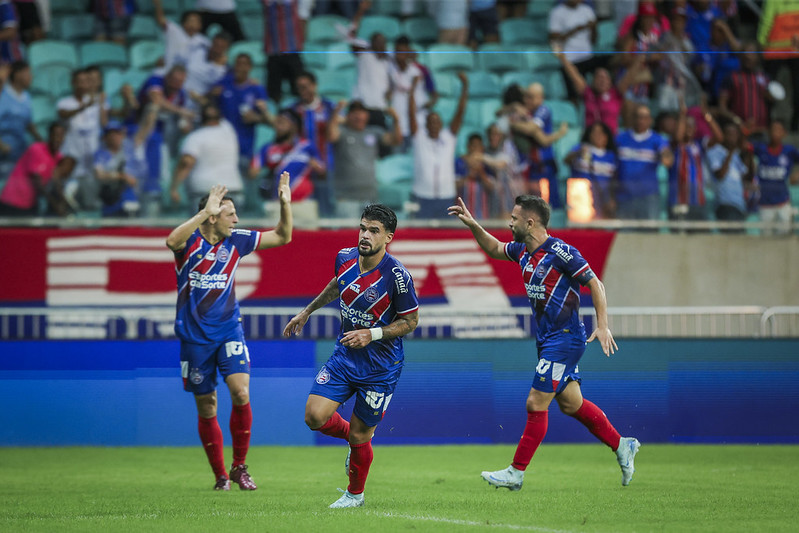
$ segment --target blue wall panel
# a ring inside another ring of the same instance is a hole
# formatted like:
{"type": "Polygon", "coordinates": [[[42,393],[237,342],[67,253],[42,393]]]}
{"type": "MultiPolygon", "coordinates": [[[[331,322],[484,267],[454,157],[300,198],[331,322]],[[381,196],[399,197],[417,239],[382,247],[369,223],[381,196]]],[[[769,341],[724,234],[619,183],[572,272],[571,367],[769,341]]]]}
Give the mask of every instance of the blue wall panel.
{"type": "MultiPolygon", "coordinates": [[[[623,435],[633,435],[646,442],[799,442],[799,426],[791,423],[799,406],[799,342],[788,340],[623,340],[620,351],[609,359],[592,343],[580,363],[584,395],[600,406],[623,435]]],[[[194,445],[198,442],[193,397],[181,389],[177,341],[21,341],[0,344],[0,403],[0,445],[194,445]]],[[[517,442],[526,420],[524,407],[535,364],[534,345],[531,340],[413,340],[406,343],[406,366],[392,402],[376,436],[382,444],[517,442]]],[[[332,341],[249,341],[253,363],[251,393],[254,415],[253,444],[313,445],[337,442],[304,427],[304,406],[313,378],[330,353],[332,341]]],[[[594,440],[584,427],[552,406],[547,442],[590,442],[594,440]]],[[[230,402],[225,386],[219,388],[219,423],[227,433],[230,402]]],[[[341,410],[347,418],[352,410],[350,401],[341,410]]]]}

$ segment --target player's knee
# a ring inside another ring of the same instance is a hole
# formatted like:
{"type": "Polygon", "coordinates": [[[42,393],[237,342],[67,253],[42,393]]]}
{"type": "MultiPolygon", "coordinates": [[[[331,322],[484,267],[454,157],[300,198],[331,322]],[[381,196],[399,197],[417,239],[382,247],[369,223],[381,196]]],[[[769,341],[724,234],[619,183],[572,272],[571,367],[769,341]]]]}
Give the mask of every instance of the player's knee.
{"type": "Polygon", "coordinates": [[[564,403],[559,403],[559,407],[562,413],[569,416],[573,416],[578,411],[579,407],[574,405],[573,403],[563,402],[564,403]]]}
{"type": "Polygon", "coordinates": [[[249,391],[245,388],[239,390],[231,391],[232,402],[236,405],[246,405],[249,401],[249,391]]]}
{"type": "Polygon", "coordinates": [[[312,430],[317,430],[325,424],[327,420],[322,420],[322,418],[319,414],[314,412],[310,410],[306,410],[305,417],[305,422],[308,427],[312,430]]]}

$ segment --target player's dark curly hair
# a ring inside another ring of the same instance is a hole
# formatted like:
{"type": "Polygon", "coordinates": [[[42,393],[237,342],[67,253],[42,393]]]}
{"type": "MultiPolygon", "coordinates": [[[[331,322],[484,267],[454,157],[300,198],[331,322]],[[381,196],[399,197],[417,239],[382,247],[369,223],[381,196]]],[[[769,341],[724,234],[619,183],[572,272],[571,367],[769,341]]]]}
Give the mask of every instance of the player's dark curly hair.
{"type": "Polygon", "coordinates": [[[542,198],[534,195],[521,195],[516,197],[515,204],[520,206],[524,210],[529,211],[539,216],[542,224],[545,228],[548,227],[551,211],[549,204],[542,198]]]}
{"type": "Polygon", "coordinates": [[[395,212],[390,208],[382,204],[369,204],[364,209],[361,216],[361,220],[376,221],[381,222],[388,233],[394,233],[397,226],[397,218],[395,212]]]}

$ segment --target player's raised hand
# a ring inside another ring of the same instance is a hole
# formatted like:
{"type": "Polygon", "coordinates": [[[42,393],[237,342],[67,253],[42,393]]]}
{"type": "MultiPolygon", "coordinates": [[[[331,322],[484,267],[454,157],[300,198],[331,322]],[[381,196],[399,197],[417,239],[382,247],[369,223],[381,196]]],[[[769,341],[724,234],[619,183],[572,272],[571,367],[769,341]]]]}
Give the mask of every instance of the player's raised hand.
{"type": "Polygon", "coordinates": [[[286,326],[283,331],[284,337],[290,337],[293,335],[298,335],[302,328],[308,320],[309,315],[304,312],[300,312],[291,319],[286,326]]]}
{"type": "Polygon", "coordinates": [[[282,203],[286,204],[291,202],[291,191],[289,183],[290,179],[290,175],[287,171],[283,171],[281,175],[279,180],[278,191],[278,195],[279,199],[282,203]]]}
{"type": "Polygon", "coordinates": [[[477,223],[467,208],[461,197],[458,197],[456,201],[456,205],[448,207],[448,214],[450,215],[457,216],[462,222],[468,226],[470,226],[477,223]]]}
{"type": "Polygon", "coordinates": [[[596,328],[586,342],[591,343],[594,339],[598,339],[605,355],[609,357],[609,356],[619,349],[609,328],[596,328]]]}
{"type": "Polygon", "coordinates": [[[217,216],[221,211],[221,201],[228,192],[227,187],[220,185],[216,185],[211,188],[205,210],[208,216],[217,216]]]}

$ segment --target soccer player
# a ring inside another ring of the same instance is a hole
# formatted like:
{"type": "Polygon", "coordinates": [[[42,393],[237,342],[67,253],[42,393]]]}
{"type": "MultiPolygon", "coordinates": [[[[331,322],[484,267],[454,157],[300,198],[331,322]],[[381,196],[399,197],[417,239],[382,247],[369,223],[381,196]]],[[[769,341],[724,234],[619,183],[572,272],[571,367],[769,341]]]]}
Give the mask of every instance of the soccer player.
{"type": "Polygon", "coordinates": [[[548,235],[547,228],[550,217],[550,206],[538,196],[524,195],[516,198],[509,225],[514,241],[504,244],[484,230],[467,209],[462,199],[448,209],[449,214],[457,216],[471,231],[480,246],[489,257],[514,261],[521,266],[523,279],[537,325],[538,363],[526,405],[528,414],[526,426],[515,453],[512,464],[506,469],[492,472],[482,471],[482,476],[490,485],[516,490],[521,489],[525,471],[547,431],[549,405],[554,398],[563,412],[575,418],[587,427],[590,432],[615,452],[622,471],[622,485],[628,485],[634,472],[634,457],[640,445],[636,438],[621,437],[598,406],[582,397],[577,364],[585,351],[586,339],[584,325],[579,318],[579,285],[589,286],[596,311],[596,327],[587,342],[598,339],[606,357],[618,349],[608,325],[604,287],[576,248],[548,235]]]}
{"type": "Polygon", "coordinates": [[[198,426],[199,434],[216,480],[214,490],[230,490],[230,479],[238,484],[241,490],[257,490],[245,463],[249,446],[252,417],[249,395],[250,357],[243,335],[239,305],[234,292],[233,275],[241,258],[254,251],[284,245],[290,242],[292,234],[292,215],[288,172],[280,176],[280,220],[273,230],[262,232],[234,228],[238,221],[235,205],[223,185],[215,185],[199,203],[199,212],[171,232],[165,243],[175,254],[178,292],[175,331],[181,342],[181,371],[185,390],[194,394],[199,417],[198,426]],[[229,478],[224,464],[222,431],[217,420],[217,369],[227,384],[233,404],[230,421],[233,449],[233,461],[229,478]]]}
{"type": "Polygon", "coordinates": [[[400,262],[386,252],[386,246],[392,241],[397,223],[396,214],[389,208],[380,204],[369,204],[361,214],[358,248],[345,248],[338,252],[335,263],[335,275],[322,292],[287,324],[283,333],[286,338],[298,333],[313,312],[338,298],[341,310],[341,329],[332,355],[318,373],[309,395],[305,413],[306,424],[313,430],[349,441],[350,451],[346,464],[349,480],[348,490],[330,508],[361,507],[364,503],[364,487],[373,456],[371,439],[388,406],[402,370],[404,357],[402,337],[415,329],[418,321],[418,303],[411,276],[400,262]],[[336,409],[355,393],[357,397],[350,422],[343,419],[336,409]]]}

